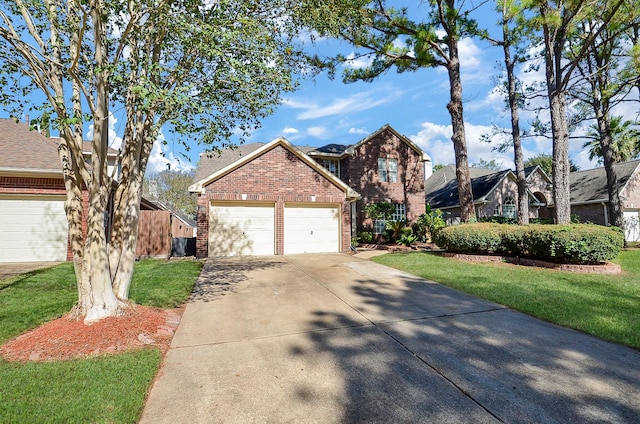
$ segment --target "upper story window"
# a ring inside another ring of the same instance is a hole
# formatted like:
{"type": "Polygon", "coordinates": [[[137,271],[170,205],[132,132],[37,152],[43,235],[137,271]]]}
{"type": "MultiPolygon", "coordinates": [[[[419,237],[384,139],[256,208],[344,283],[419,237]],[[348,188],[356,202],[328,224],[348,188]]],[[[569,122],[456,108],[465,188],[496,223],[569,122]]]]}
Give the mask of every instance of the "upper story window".
{"type": "Polygon", "coordinates": [[[321,165],[332,174],[337,177],[340,178],[339,171],[339,162],[338,160],[330,159],[323,159],[319,161],[321,165]]]}
{"type": "Polygon", "coordinates": [[[397,182],[397,159],[385,158],[378,158],[378,173],[380,182],[390,182],[394,183],[397,182]]]}

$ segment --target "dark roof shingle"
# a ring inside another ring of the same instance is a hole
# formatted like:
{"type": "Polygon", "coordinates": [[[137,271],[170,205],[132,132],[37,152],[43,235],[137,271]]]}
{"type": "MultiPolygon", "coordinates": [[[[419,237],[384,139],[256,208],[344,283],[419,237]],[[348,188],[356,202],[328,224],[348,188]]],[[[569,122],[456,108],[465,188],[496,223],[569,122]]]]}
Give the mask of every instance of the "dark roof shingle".
{"type": "Polygon", "coordinates": [[[34,130],[30,131],[28,125],[24,123],[17,123],[12,119],[8,119],[0,118],[0,168],[22,170],[53,171],[62,173],[62,166],[58,157],[57,148],[58,144],[56,140],[49,138],[34,130]]]}
{"type": "MultiPolygon", "coordinates": [[[[570,176],[571,198],[570,203],[575,204],[588,203],[601,201],[608,202],[607,179],[605,169],[601,167],[589,170],[572,172],[570,176]]],[[[616,189],[619,191],[624,187],[640,164],[640,160],[636,160],[613,165],[617,175],[616,189]]]]}

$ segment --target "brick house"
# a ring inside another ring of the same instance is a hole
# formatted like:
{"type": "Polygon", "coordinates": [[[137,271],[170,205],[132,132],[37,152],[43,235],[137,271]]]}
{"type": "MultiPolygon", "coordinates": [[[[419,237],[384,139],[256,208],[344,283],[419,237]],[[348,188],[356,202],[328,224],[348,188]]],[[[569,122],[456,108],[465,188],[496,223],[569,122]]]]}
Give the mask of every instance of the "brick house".
{"type": "MultiPolygon", "coordinates": [[[[510,170],[497,171],[488,169],[471,167],[470,172],[476,217],[502,216],[508,218],[516,218],[517,197],[518,193],[515,174],[510,170]]],[[[434,172],[425,182],[426,203],[435,209],[439,209],[443,211],[448,224],[460,223],[460,210],[457,181],[454,165],[448,165],[434,172]]],[[[546,218],[551,217],[552,199],[551,180],[538,165],[524,169],[528,187],[529,205],[529,218],[546,218]]]]}
{"type": "MultiPolygon", "coordinates": [[[[609,201],[608,196],[606,174],[604,167],[589,170],[573,172],[570,175],[571,199],[571,214],[579,217],[581,221],[604,225],[610,225],[608,209],[609,201]]],[[[622,208],[625,225],[625,240],[630,241],[640,241],[640,160],[635,160],[614,165],[617,177],[616,187],[622,202],[622,208]]]]}
{"type": "Polygon", "coordinates": [[[375,222],[365,216],[364,209],[366,204],[386,201],[395,205],[394,220],[405,220],[412,222],[425,212],[425,167],[431,170],[431,159],[414,143],[406,137],[400,134],[389,125],[384,126],[354,145],[330,144],[320,148],[308,151],[307,154],[333,173],[362,196],[354,205],[354,230],[370,230],[378,234],[384,232],[385,222],[375,222]]]}
{"type": "Polygon", "coordinates": [[[267,144],[254,143],[223,151],[220,155],[202,156],[190,191],[198,194],[197,257],[218,256],[240,254],[273,255],[310,252],[344,252],[349,250],[352,235],[360,228],[371,228],[374,224],[364,216],[363,208],[365,204],[385,200],[395,204],[397,219],[413,220],[424,212],[424,167],[429,158],[415,144],[387,125],[354,145],[331,144],[318,148],[306,146],[295,146],[281,137],[267,144]]]}
{"type": "Polygon", "coordinates": [[[68,226],[64,207],[65,191],[60,162],[57,152],[57,142],[35,131],[30,131],[27,124],[17,123],[12,119],[0,119],[0,208],[0,262],[63,261],[67,260],[70,253],[67,244],[68,226]]]}
{"type": "MultiPolygon", "coordinates": [[[[58,139],[47,137],[37,131],[30,131],[27,123],[18,123],[13,119],[0,119],[0,202],[0,262],[66,261],[73,259],[68,240],[68,223],[64,207],[66,196],[61,165],[57,151],[58,139]]],[[[118,177],[117,151],[109,148],[108,159],[108,170],[118,177]]],[[[91,155],[91,142],[84,142],[83,149],[85,160],[89,160],[91,155]]],[[[83,200],[85,216],[88,210],[88,192],[83,190],[83,200]]],[[[144,234],[139,240],[139,249],[150,249],[146,244],[144,234]]],[[[142,209],[159,209],[143,199],[142,209]]],[[[169,246],[167,256],[171,253],[171,230],[167,230],[169,237],[169,246]]],[[[141,218],[141,227],[146,223],[141,218]]]]}

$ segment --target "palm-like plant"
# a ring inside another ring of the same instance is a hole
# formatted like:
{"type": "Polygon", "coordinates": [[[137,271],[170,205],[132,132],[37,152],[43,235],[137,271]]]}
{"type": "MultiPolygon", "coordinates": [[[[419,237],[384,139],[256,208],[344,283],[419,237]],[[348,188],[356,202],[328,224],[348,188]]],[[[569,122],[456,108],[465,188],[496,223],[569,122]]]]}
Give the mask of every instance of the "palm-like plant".
{"type": "MultiPolygon", "coordinates": [[[[610,123],[610,129],[613,142],[612,147],[613,161],[616,163],[624,162],[638,158],[640,155],[640,128],[637,122],[629,120],[623,120],[623,116],[612,116],[610,123]]],[[[597,124],[593,124],[588,131],[587,136],[590,140],[584,143],[583,147],[589,149],[589,160],[597,159],[599,165],[603,164],[603,157],[600,139],[600,134],[598,130],[597,124]]]]}

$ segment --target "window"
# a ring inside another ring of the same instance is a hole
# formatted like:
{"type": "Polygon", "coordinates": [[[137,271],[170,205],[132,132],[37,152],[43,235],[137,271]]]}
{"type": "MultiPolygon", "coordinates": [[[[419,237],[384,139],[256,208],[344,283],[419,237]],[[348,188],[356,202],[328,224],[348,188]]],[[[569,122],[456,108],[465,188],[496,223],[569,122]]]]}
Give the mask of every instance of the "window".
{"type": "MultiPolygon", "coordinates": [[[[402,204],[395,204],[395,210],[391,217],[390,221],[402,221],[406,220],[406,205],[402,204]]],[[[385,232],[387,224],[387,220],[380,219],[374,221],[374,233],[381,234],[385,232]]]]}
{"type": "Polygon", "coordinates": [[[403,204],[395,204],[395,211],[391,219],[394,221],[402,221],[406,220],[406,206],[403,204]]]}
{"type": "Polygon", "coordinates": [[[509,197],[507,197],[504,202],[502,209],[502,213],[503,217],[508,218],[515,218],[516,216],[516,208],[515,203],[513,198],[509,197]]]}
{"type": "Polygon", "coordinates": [[[337,177],[340,178],[339,173],[339,164],[338,160],[330,159],[322,159],[320,162],[321,165],[332,174],[337,177]]]}
{"type": "Polygon", "coordinates": [[[394,183],[397,182],[397,159],[385,158],[378,158],[378,173],[380,182],[390,182],[394,183]]]}

